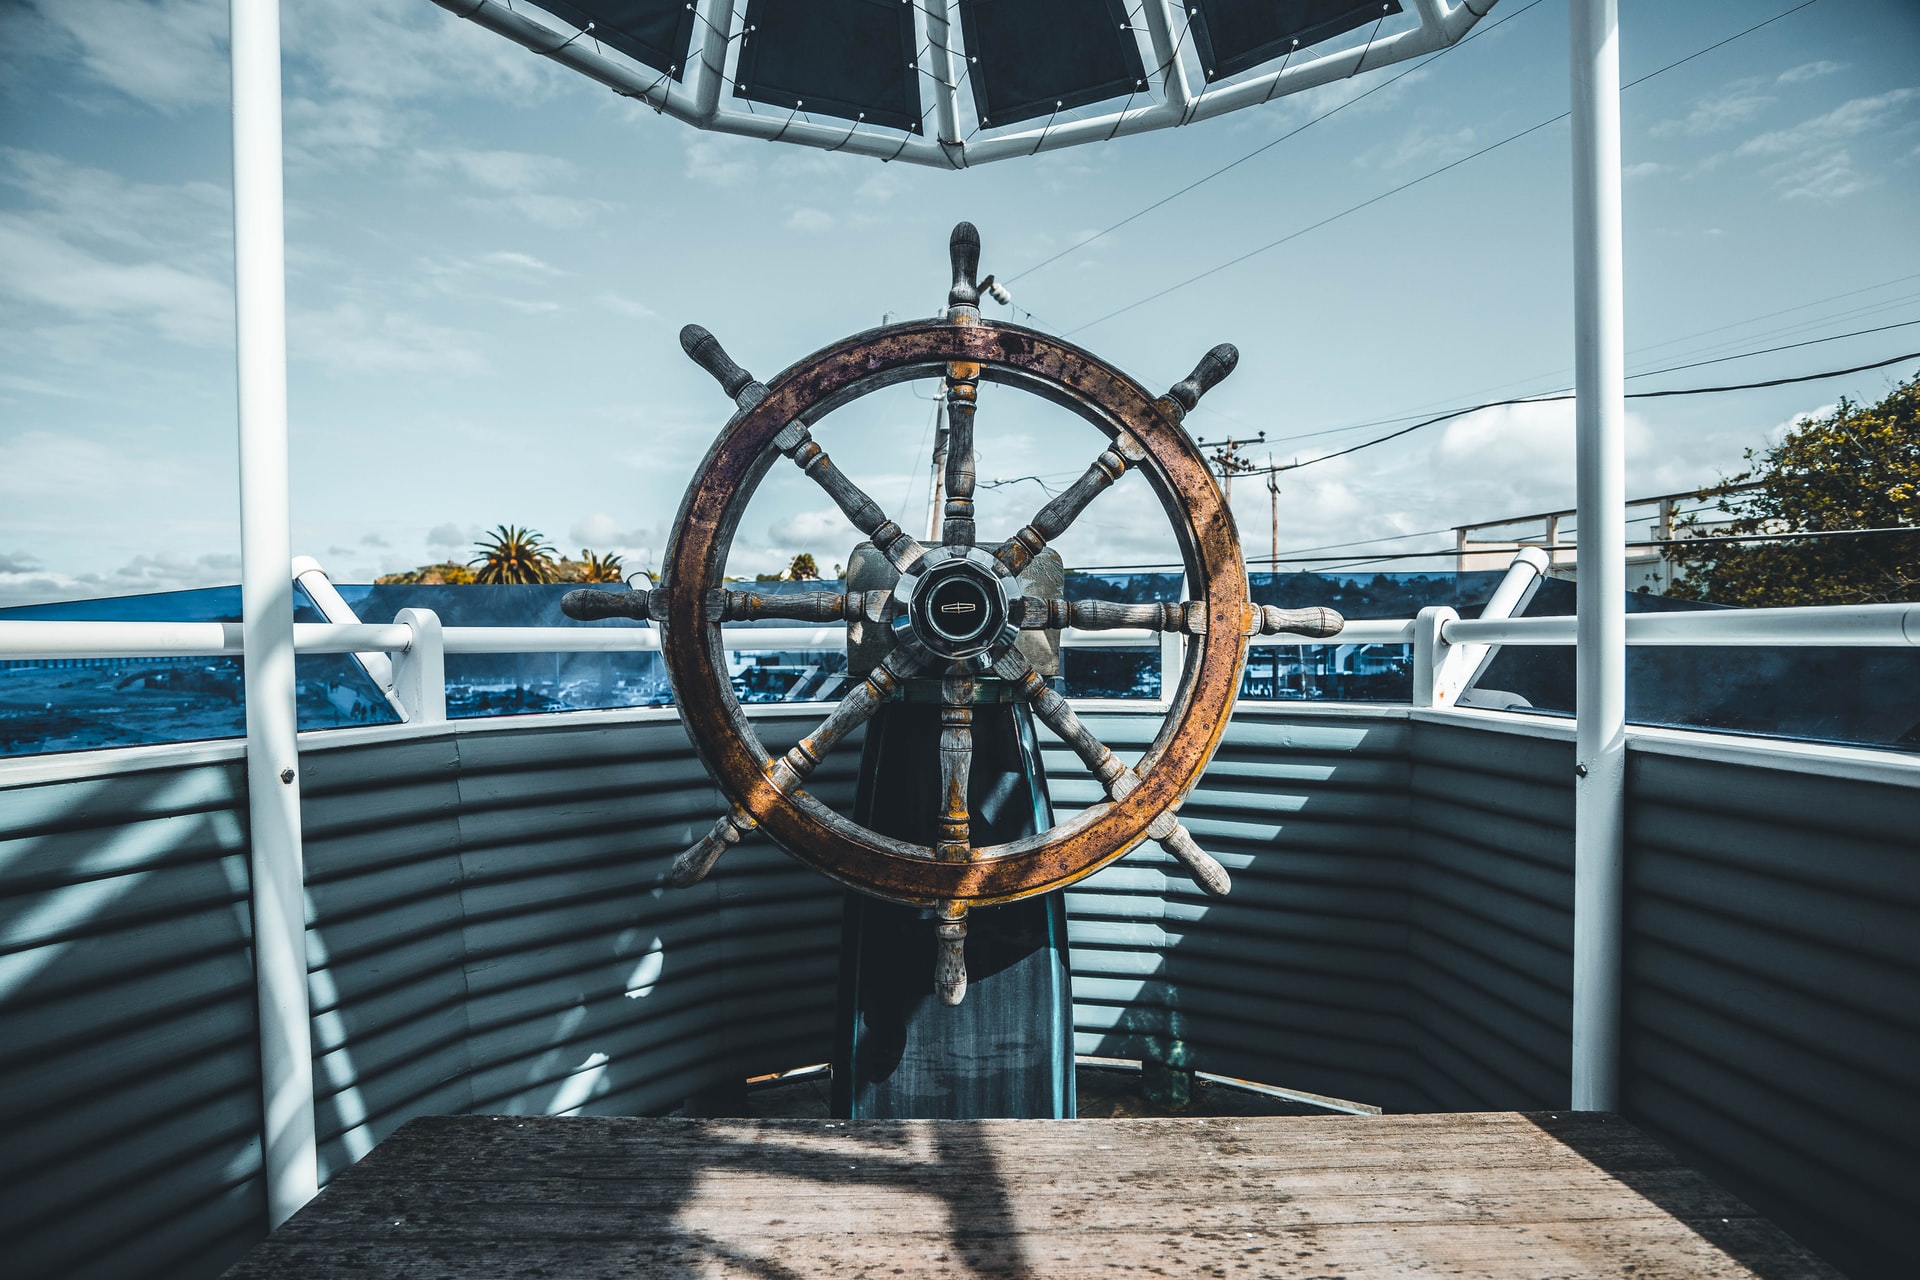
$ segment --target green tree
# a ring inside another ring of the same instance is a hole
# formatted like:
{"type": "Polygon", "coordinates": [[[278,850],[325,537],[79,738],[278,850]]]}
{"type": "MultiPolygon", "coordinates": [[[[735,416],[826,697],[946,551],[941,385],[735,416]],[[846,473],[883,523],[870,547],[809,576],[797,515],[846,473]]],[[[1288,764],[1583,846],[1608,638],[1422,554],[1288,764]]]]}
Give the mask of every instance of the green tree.
{"type": "Polygon", "coordinates": [[[617,583],[626,581],[621,556],[612,553],[602,554],[583,548],[581,554],[581,572],[578,580],[589,583],[617,583]]]}
{"type": "Polygon", "coordinates": [[[1920,600],[1920,373],[1871,406],[1862,406],[1843,398],[1829,416],[1801,419],[1777,445],[1745,452],[1749,469],[1697,495],[1714,501],[1718,516],[1710,523],[1698,512],[1678,522],[1677,543],[1665,553],[1677,572],[1671,595],[1722,604],[1758,607],[1920,600]],[[1687,546],[1688,534],[1710,537],[1836,532],[1896,528],[1903,532],[1687,546]],[[1735,493],[1733,487],[1751,482],[1759,487],[1735,493]]]}
{"type": "Polygon", "coordinates": [[[819,580],[820,574],[814,557],[809,553],[800,553],[793,557],[786,575],[787,579],[793,581],[804,581],[819,580]]]}
{"type": "Polygon", "coordinates": [[[481,553],[468,563],[478,567],[474,580],[481,584],[537,584],[553,581],[556,577],[553,553],[539,533],[524,528],[502,524],[489,537],[476,543],[476,550],[481,553]]]}

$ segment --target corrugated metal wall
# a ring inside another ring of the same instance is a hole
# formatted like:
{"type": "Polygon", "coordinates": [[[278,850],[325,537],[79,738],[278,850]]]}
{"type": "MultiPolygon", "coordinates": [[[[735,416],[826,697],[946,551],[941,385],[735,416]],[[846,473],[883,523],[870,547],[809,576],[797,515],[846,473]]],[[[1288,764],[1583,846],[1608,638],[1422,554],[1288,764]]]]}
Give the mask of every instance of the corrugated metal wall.
{"type": "MultiPolygon", "coordinates": [[[[1077,1038],[1080,1053],[1161,1060],[1185,1052],[1195,1068],[1403,1109],[1418,1108],[1405,1001],[1410,726],[1404,716],[1287,714],[1262,708],[1236,714],[1214,763],[1182,811],[1184,822],[1235,878],[1231,897],[1211,900],[1156,846],[1139,850],[1068,891],[1077,1038]]],[[[1048,736],[1044,759],[1057,809],[1064,815],[1098,799],[1097,787],[1075,758],[1048,736]]],[[[1158,719],[1130,712],[1085,716],[1092,730],[1125,758],[1139,754],[1158,727],[1158,719]]]]}
{"type": "Polygon", "coordinates": [[[217,761],[28,787],[0,794],[0,1209],[0,1268],[15,1276],[211,1275],[260,1235],[266,1209],[260,1180],[259,1068],[248,923],[245,835],[234,809],[245,785],[238,763],[217,761]]]}
{"type": "MultiPolygon", "coordinates": [[[[465,1111],[643,1113],[667,1108],[712,1082],[827,1059],[833,1024],[841,891],[758,841],[736,848],[697,889],[664,891],[666,866],[721,810],[675,719],[637,722],[584,717],[437,735],[347,733],[303,742],[303,784],[321,1173],[351,1162],[412,1114],[465,1111]]],[[[9,1276],[214,1275],[263,1233],[257,1037],[249,950],[243,769],[235,759],[32,785],[0,792],[0,1268],[9,1276]]],[[[849,807],[858,742],[826,762],[811,786],[824,800],[849,807]]],[[[764,741],[779,750],[818,716],[755,718],[764,741]]]]}
{"type": "MultiPolygon", "coordinates": [[[[438,734],[362,729],[308,739],[303,757],[322,1164],[339,1169],[413,1114],[459,1110],[653,1112],[717,1082],[830,1056],[840,890],[763,845],[737,848],[697,890],[663,890],[667,861],[710,823],[719,805],[672,718],[621,712],[498,722],[438,734]]],[[[1565,1106],[1570,1005],[1571,749],[1563,723],[1504,733],[1462,717],[1388,710],[1254,708],[1241,712],[1183,817],[1236,877],[1231,899],[1205,899],[1158,850],[1140,851],[1069,891],[1079,1051],[1163,1060],[1404,1110],[1565,1106]]],[[[151,767],[0,789],[0,1267],[21,1276],[212,1275],[261,1231],[258,1085],[247,920],[243,779],[233,750],[195,747],[151,767]]],[[[1869,1269],[1911,1265],[1914,1248],[1887,1231],[1916,1217],[1920,934],[1915,788],[1634,750],[1631,756],[1627,1109],[1817,1245],[1869,1269]]],[[[1123,754],[1143,747],[1158,721],[1138,709],[1088,708],[1093,730],[1123,754]]],[[[1062,815],[1096,798],[1085,771],[1050,740],[1044,758],[1062,815]]],[[[824,767],[817,788],[831,803],[848,803],[859,753],[850,745],[824,767]]],[[[812,710],[758,721],[769,746],[782,745],[817,717],[812,710]]]]}
{"type": "Polygon", "coordinates": [[[1855,1274],[1909,1278],[1920,1270],[1920,1034],[1920,789],[1636,750],[1630,754],[1624,1110],[1670,1139],[1759,1208],[1855,1274]]]}
{"type": "Polygon", "coordinates": [[[1407,992],[1420,1071],[1418,1083],[1432,1110],[1542,1109],[1566,1106],[1569,1092],[1572,970],[1572,746],[1570,740],[1420,721],[1413,726],[1412,835],[1407,992]]]}

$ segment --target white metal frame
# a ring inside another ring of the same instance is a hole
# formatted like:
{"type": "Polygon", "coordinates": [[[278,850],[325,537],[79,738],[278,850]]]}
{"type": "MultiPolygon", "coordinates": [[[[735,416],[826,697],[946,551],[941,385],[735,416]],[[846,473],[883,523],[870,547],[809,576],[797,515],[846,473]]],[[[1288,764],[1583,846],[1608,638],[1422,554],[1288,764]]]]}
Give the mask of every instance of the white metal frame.
{"type": "MultiPolygon", "coordinates": [[[[315,1193],[315,1171],[293,662],[295,652],[355,652],[374,674],[382,655],[397,655],[376,679],[418,731],[443,721],[445,653],[642,651],[659,647],[652,628],[444,628],[429,610],[406,610],[391,624],[344,622],[318,593],[328,624],[293,625],[288,513],[279,0],[231,0],[243,623],[0,622],[0,658],[243,654],[246,659],[248,776],[254,928],[265,1110],[265,1164],[270,1217],[276,1226],[315,1193]]],[[[1626,740],[1624,655],[1626,644],[1751,644],[1920,645],[1920,605],[1624,615],[1623,358],[1617,0],[1571,0],[1579,600],[1577,619],[1425,616],[1416,620],[1352,623],[1342,643],[1411,643],[1428,701],[1454,701],[1491,644],[1576,644],[1577,655],[1573,1106],[1617,1107],[1621,872],[1626,740]]],[[[1151,103],[962,137],[952,0],[913,0],[923,50],[918,71],[933,84],[933,137],[737,109],[724,102],[737,0],[698,0],[698,55],[681,84],[604,51],[588,33],[559,31],[496,0],[434,0],[443,7],[697,127],[951,169],[1200,120],[1456,43],[1484,13],[1463,0],[1410,0],[1409,20],[1385,35],[1194,91],[1197,68],[1173,0],[1142,0],[1151,103]]],[[[839,648],[839,628],[741,628],[726,634],[731,648],[839,648]]],[[[1151,647],[1162,638],[1146,632],[1067,633],[1065,644],[1151,647]]],[[[1487,725],[1518,724],[1521,716],[1413,709],[1410,714],[1468,715],[1487,725]]],[[[1301,637],[1256,637],[1255,646],[1318,643],[1301,637]]],[[[1905,774],[1893,753],[1864,753],[1905,774]]]]}
{"type": "Polygon", "coordinates": [[[1325,50],[1301,50],[1270,71],[1260,69],[1208,85],[1186,30],[1187,15],[1178,0],[1139,0],[1144,29],[1135,30],[1148,76],[1147,87],[1118,106],[996,129],[965,130],[961,122],[965,57],[955,0],[912,0],[920,58],[917,71],[931,98],[930,127],[923,135],[768,108],[746,110],[729,102],[745,0],[699,0],[689,64],[679,80],[627,58],[537,8],[515,8],[504,0],[433,0],[436,5],[696,128],[948,169],[954,169],[1197,122],[1448,47],[1462,38],[1492,7],[1494,0],[1410,0],[1403,14],[1386,21],[1375,38],[1342,37],[1325,50]]]}
{"type": "Polygon", "coordinates": [[[1619,62],[1617,0],[1571,0],[1570,17],[1575,372],[1577,584],[1574,943],[1571,1104],[1576,1110],[1618,1110],[1626,776],[1626,593],[1624,321],[1619,62]]]}
{"type": "Polygon", "coordinates": [[[231,0],[230,22],[243,624],[238,628],[245,662],[250,893],[264,1110],[263,1159],[270,1226],[282,1223],[318,1192],[297,733],[287,423],[281,64],[279,0],[231,0]]]}

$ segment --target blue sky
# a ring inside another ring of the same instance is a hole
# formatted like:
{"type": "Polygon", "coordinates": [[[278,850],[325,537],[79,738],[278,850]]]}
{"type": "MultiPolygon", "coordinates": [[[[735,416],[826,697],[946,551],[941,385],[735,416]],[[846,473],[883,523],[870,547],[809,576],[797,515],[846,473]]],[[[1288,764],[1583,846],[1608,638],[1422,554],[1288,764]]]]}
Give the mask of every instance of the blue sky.
{"type": "MultiPolygon", "coordinates": [[[[1038,272],[1033,264],[1395,74],[1399,67],[1186,128],[950,174],[702,133],[625,101],[421,0],[307,0],[285,6],[288,238],[294,546],[347,582],[453,555],[500,521],[534,526],[564,551],[617,549],[634,569],[656,561],[678,499],[728,406],[674,340],[683,322],[705,323],[760,376],[891,313],[930,315],[944,302],[946,231],[961,217],[981,227],[984,270],[1011,277],[1021,319],[1073,336],[1159,390],[1219,340],[1241,347],[1241,369],[1188,422],[1203,437],[1265,429],[1277,459],[1306,458],[1380,432],[1357,424],[1565,385],[1571,365],[1567,125],[1557,123],[1214,276],[1084,329],[1082,325],[1566,110],[1566,0],[1501,0],[1488,21],[1511,20],[1255,159],[1038,272]]],[[[225,5],[197,0],[7,0],[0,21],[0,604],[235,582],[238,564],[225,5]]],[[[1896,0],[1823,0],[1624,94],[1630,372],[1920,318],[1920,6],[1896,0]]],[[[1564,405],[1489,411],[1282,477],[1281,552],[1572,505],[1571,415],[1564,405]]],[[[1629,491],[1654,494],[1711,482],[1787,423],[1844,395],[1874,400],[1909,367],[1824,383],[1633,406],[1629,491]]],[[[924,522],[930,389],[900,387],[833,416],[819,434],[857,479],[910,526],[924,522]]],[[[1793,0],[1622,0],[1623,77],[1630,81],[1792,7],[1793,0]]],[[[982,478],[1077,472],[1099,447],[1093,430],[1013,392],[990,387],[981,401],[982,478]]],[[[776,568],[797,550],[841,562],[855,535],[815,489],[783,467],[754,500],[735,547],[737,572],[776,568]]],[[[1072,564],[1166,560],[1173,544],[1144,490],[1129,486],[1095,506],[1062,547],[1072,564]]],[[[1743,381],[1856,364],[1920,347],[1914,327],[1646,380],[1645,388],[1743,381]]],[[[983,494],[986,533],[1012,531],[1045,496],[1026,481],[983,494]]],[[[1248,550],[1268,551],[1267,495],[1256,481],[1234,494],[1248,550]]]]}

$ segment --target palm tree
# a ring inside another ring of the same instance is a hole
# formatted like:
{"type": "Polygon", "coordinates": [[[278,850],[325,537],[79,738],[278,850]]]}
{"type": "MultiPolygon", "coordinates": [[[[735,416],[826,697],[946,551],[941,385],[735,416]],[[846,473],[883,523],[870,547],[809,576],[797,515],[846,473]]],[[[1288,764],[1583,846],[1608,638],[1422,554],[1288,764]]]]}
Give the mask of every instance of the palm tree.
{"type": "Polygon", "coordinates": [[[579,580],[588,583],[612,583],[623,582],[625,578],[621,557],[615,553],[597,554],[583,547],[581,561],[583,568],[579,580]]]}
{"type": "Polygon", "coordinates": [[[554,581],[553,555],[538,532],[503,524],[492,531],[490,540],[484,539],[476,543],[479,555],[468,563],[479,567],[474,580],[481,584],[537,584],[554,581]]]}

